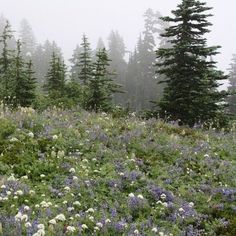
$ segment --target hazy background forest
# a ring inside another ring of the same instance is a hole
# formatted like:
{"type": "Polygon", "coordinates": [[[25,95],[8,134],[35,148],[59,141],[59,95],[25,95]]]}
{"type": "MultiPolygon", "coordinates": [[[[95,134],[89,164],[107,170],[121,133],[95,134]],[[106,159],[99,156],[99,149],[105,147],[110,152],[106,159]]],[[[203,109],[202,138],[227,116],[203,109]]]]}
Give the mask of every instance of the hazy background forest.
{"type": "MultiPolygon", "coordinates": [[[[124,106],[137,111],[151,109],[154,105],[149,101],[158,101],[161,96],[163,86],[156,83],[163,78],[155,73],[156,54],[155,51],[161,47],[168,47],[168,43],[160,35],[168,25],[158,18],[167,13],[179,1],[168,1],[168,3],[149,1],[135,3],[131,1],[128,2],[122,1],[115,3],[115,12],[112,11],[111,2],[107,1],[102,1],[99,3],[89,1],[85,3],[71,1],[68,5],[63,1],[58,1],[56,9],[53,2],[46,3],[47,7],[45,10],[43,1],[37,2],[32,2],[25,0],[20,3],[13,1],[2,1],[3,4],[2,15],[0,19],[0,32],[2,32],[7,18],[13,26],[15,38],[19,37],[23,43],[22,48],[22,53],[25,58],[31,58],[33,63],[33,68],[38,84],[39,89],[45,82],[45,78],[49,69],[50,59],[54,50],[66,64],[66,81],[78,77],[79,71],[78,63],[81,51],[82,35],[85,33],[92,48],[92,57],[95,58],[96,51],[100,48],[106,47],[110,61],[110,71],[114,73],[113,78],[118,84],[122,85],[124,94],[116,94],[114,100],[115,104],[124,106]],[[154,8],[146,8],[151,5],[154,8]]],[[[232,55],[236,49],[233,42],[235,38],[234,32],[230,31],[231,23],[234,17],[232,9],[233,1],[229,1],[224,11],[222,11],[222,2],[211,1],[213,8],[213,14],[217,15],[210,20],[213,24],[212,31],[208,36],[209,44],[214,44],[224,46],[218,51],[222,52],[214,58],[218,63],[218,67],[228,73],[230,61],[232,55]]],[[[228,80],[225,80],[221,88],[226,89],[229,84],[228,80]]],[[[11,43],[13,48],[15,39],[12,39],[11,43]]]]}

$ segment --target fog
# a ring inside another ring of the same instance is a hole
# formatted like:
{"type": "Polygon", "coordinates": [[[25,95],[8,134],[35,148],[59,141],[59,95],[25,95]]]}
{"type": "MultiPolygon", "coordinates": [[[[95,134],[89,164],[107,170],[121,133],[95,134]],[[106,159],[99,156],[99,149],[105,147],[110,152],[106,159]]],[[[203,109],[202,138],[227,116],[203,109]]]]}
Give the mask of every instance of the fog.
{"type": "MultiPolygon", "coordinates": [[[[66,59],[70,58],[72,52],[76,45],[80,42],[82,34],[86,33],[94,47],[100,35],[106,41],[109,32],[113,29],[118,30],[124,39],[128,50],[132,50],[136,44],[139,34],[143,28],[143,13],[149,7],[155,10],[159,10],[162,15],[169,15],[171,10],[174,9],[180,0],[111,0],[88,0],[84,1],[80,0],[4,0],[0,0],[1,12],[5,17],[9,19],[15,30],[19,29],[19,23],[23,17],[30,22],[39,43],[47,39],[56,41],[63,50],[66,59]]],[[[216,56],[219,63],[219,68],[225,70],[228,68],[232,54],[236,52],[236,32],[234,24],[236,17],[235,13],[236,5],[235,0],[219,1],[221,0],[207,0],[208,6],[215,8],[210,12],[215,15],[209,20],[213,23],[212,32],[208,35],[209,45],[219,45],[223,47],[220,49],[221,55],[216,56]]]]}

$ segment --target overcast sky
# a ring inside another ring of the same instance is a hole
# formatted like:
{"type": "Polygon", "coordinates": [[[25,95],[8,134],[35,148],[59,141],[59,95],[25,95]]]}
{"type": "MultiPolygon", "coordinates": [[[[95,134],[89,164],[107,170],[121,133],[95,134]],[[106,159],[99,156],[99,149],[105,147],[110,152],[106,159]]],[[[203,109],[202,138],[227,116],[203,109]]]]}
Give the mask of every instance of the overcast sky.
{"type": "MultiPolygon", "coordinates": [[[[132,50],[137,40],[139,34],[143,28],[143,20],[142,16],[145,10],[149,7],[160,12],[164,15],[169,15],[171,10],[175,9],[177,5],[182,0],[0,0],[0,11],[9,19],[15,30],[19,29],[19,23],[22,18],[26,18],[30,23],[39,42],[42,42],[47,39],[56,41],[63,50],[64,54],[67,59],[71,56],[73,50],[76,44],[80,43],[80,40],[83,33],[87,34],[94,47],[100,35],[106,40],[111,29],[118,30],[123,37],[126,43],[127,49],[132,50]]],[[[232,53],[236,53],[236,26],[234,25],[236,21],[236,0],[206,0],[209,6],[215,8],[211,11],[215,15],[210,20],[215,25],[211,28],[212,32],[208,35],[209,45],[222,45],[221,54],[216,58],[219,62],[219,68],[224,70],[229,67],[232,53]]]]}

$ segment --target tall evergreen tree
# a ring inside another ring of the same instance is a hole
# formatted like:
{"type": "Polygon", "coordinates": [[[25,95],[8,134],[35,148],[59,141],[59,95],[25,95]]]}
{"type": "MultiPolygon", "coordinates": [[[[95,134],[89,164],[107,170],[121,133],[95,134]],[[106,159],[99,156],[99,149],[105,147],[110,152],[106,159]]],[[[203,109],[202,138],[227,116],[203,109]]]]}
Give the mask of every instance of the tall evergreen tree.
{"type": "Polygon", "coordinates": [[[32,105],[36,97],[35,91],[37,82],[35,76],[35,72],[33,70],[33,65],[31,59],[30,61],[26,63],[25,67],[26,81],[25,88],[24,101],[22,102],[22,106],[27,107],[32,105]]]}
{"type": "Polygon", "coordinates": [[[75,82],[79,82],[80,67],[79,66],[80,55],[82,51],[82,48],[78,45],[76,45],[76,47],[73,52],[72,58],[69,59],[69,60],[71,64],[70,74],[71,76],[71,80],[75,82]]]}
{"type": "Polygon", "coordinates": [[[124,96],[127,102],[126,101],[126,106],[128,106],[128,108],[132,110],[136,110],[138,105],[138,100],[139,96],[138,92],[139,87],[138,82],[139,84],[139,73],[138,66],[137,49],[135,48],[134,52],[131,52],[130,55],[127,67],[126,76],[125,74],[126,78],[125,88],[127,91],[128,92],[124,94],[124,96]]]}
{"type": "Polygon", "coordinates": [[[13,32],[11,29],[10,23],[6,20],[6,24],[0,37],[0,42],[2,45],[2,52],[0,58],[0,86],[1,100],[5,103],[11,103],[13,96],[12,91],[13,93],[13,87],[14,85],[12,77],[13,73],[13,69],[14,57],[13,55],[14,51],[10,49],[9,48],[8,42],[13,38],[13,32]]]}
{"type": "Polygon", "coordinates": [[[32,57],[36,48],[36,39],[33,31],[32,28],[29,23],[26,19],[23,19],[20,23],[20,27],[19,32],[22,45],[22,54],[24,59],[28,59],[32,57]]]}
{"type": "Polygon", "coordinates": [[[234,54],[232,60],[231,65],[230,63],[229,76],[229,81],[230,85],[228,89],[228,90],[230,94],[228,102],[229,102],[229,110],[232,114],[236,115],[236,54],[234,54]]]}
{"type": "Polygon", "coordinates": [[[49,67],[50,63],[53,52],[57,53],[56,54],[60,59],[62,62],[62,57],[61,48],[54,42],[55,41],[51,42],[48,40],[46,40],[43,45],[39,44],[37,45],[34,53],[32,57],[32,61],[34,68],[33,68],[35,72],[35,78],[36,76],[38,82],[39,88],[43,87],[46,82],[45,79],[50,66],[49,67]]]}
{"type": "MultiPolygon", "coordinates": [[[[127,68],[127,64],[124,58],[126,53],[126,50],[123,38],[120,35],[117,31],[111,31],[111,32],[108,39],[108,55],[111,60],[110,65],[110,70],[114,72],[114,81],[118,84],[122,85],[124,88],[125,84],[125,73],[127,68]]],[[[114,95],[114,99],[116,104],[120,104],[125,105],[126,101],[123,94],[118,94],[118,93],[114,95]]]]}
{"type": "Polygon", "coordinates": [[[216,55],[218,47],[207,47],[207,40],[203,37],[205,33],[209,32],[208,28],[211,24],[206,19],[212,15],[205,13],[212,8],[206,6],[206,3],[195,0],[182,0],[182,3],[178,5],[177,9],[171,12],[175,17],[162,17],[164,21],[173,23],[162,36],[170,39],[171,48],[162,48],[157,51],[157,57],[164,61],[157,63],[158,67],[158,73],[165,75],[167,79],[165,81],[167,85],[164,90],[164,94],[159,104],[160,108],[160,115],[169,117],[174,120],[180,119],[182,123],[192,126],[198,122],[207,122],[212,121],[223,114],[225,93],[218,91],[219,85],[218,80],[227,79],[221,71],[216,70],[215,63],[209,57],[216,55]]]}
{"type": "Polygon", "coordinates": [[[79,57],[79,65],[80,71],[79,78],[83,85],[88,85],[89,82],[91,78],[92,74],[92,64],[91,53],[90,44],[88,41],[88,37],[87,39],[86,35],[83,35],[81,46],[82,50],[79,57]]]}
{"type": "Polygon", "coordinates": [[[96,52],[99,52],[97,51],[101,50],[106,47],[104,42],[102,38],[100,37],[99,37],[96,48],[96,52]]]}
{"type": "Polygon", "coordinates": [[[94,64],[94,70],[92,78],[90,79],[89,88],[89,93],[88,104],[87,102],[88,109],[92,110],[96,112],[101,111],[109,111],[112,107],[112,98],[113,94],[119,91],[119,86],[116,84],[114,82],[111,78],[111,73],[108,71],[110,59],[109,59],[106,51],[105,48],[103,49],[98,51],[97,54],[97,60],[94,64]]]}
{"type": "Polygon", "coordinates": [[[35,79],[33,76],[34,72],[32,70],[32,62],[26,63],[25,62],[23,58],[21,48],[22,45],[19,39],[17,42],[17,51],[15,59],[14,82],[15,83],[14,90],[14,107],[19,106],[26,107],[30,106],[33,102],[35,98],[35,79]]]}
{"type": "Polygon", "coordinates": [[[159,22],[160,12],[155,12],[151,9],[147,9],[144,15],[144,31],[140,35],[137,42],[136,51],[131,58],[132,62],[128,65],[126,77],[126,83],[132,84],[131,80],[132,81],[137,81],[133,85],[133,90],[130,86],[129,89],[128,94],[133,97],[128,100],[132,100],[133,105],[132,106],[135,110],[139,111],[145,109],[151,109],[154,105],[150,102],[157,100],[161,96],[162,88],[157,87],[157,83],[160,76],[157,76],[155,73],[156,53],[155,54],[156,46],[155,35],[159,33],[160,25],[160,20],[159,22]],[[135,71],[131,68],[134,68],[134,63],[137,63],[135,71]],[[135,59],[133,58],[135,55],[135,59]]]}
{"type": "MultiPolygon", "coordinates": [[[[0,18],[0,35],[2,35],[6,25],[9,24],[10,24],[8,20],[7,19],[4,15],[1,15],[0,18]]],[[[12,36],[12,37],[7,39],[7,41],[8,49],[13,50],[15,50],[16,46],[16,41],[13,33],[12,36]]],[[[4,44],[0,44],[0,53],[2,53],[3,45],[4,44]]]]}
{"type": "Polygon", "coordinates": [[[48,72],[46,76],[46,82],[44,87],[46,91],[49,95],[49,97],[54,98],[60,98],[63,94],[65,85],[66,75],[66,70],[64,62],[60,59],[61,58],[54,53],[53,51],[48,72]]]}

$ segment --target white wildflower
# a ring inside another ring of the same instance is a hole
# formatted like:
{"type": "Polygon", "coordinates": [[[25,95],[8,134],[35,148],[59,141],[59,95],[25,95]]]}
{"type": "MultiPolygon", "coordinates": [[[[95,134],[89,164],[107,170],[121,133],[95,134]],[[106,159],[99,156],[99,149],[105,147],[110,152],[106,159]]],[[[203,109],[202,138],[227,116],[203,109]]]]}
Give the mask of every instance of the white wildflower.
{"type": "Polygon", "coordinates": [[[7,180],[10,181],[15,181],[17,179],[13,176],[15,175],[13,173],[10,177],[9,176],[7,180]]]}
{"type": "Polygon", "coordinates": [[[144,199],[143,195],[139,194],[137,197],[140,199],[144,199]]]}
{"type": "Polygon", "coordinates": [[[70,168],[69,172],[71,173],[75,173],[75,168],[70,168]]]}
{"type": "Polygon", "coordinates": [[[153,229],[152,227],[152,232],[157,233],[158,231],[156,227],[154,227],[153,229]]]}
{"type": "Polygon", "coordinates": [[[26,228],[30,228],[32,226],[30,222],[26,222],[25,225],[26,228]]]}
{"type": "Polygon", "coordinates": [[[76,230],[77,229],[73,226],[67,226],[67,232],[75,232],[76,230]]]}
{"type": "Polygon", "coordinates": [[[28,179],[28,176],[26,175],[24,176],[22,176],[21,179],[28,179]]]}
{"type": "Polygon", "coordinates": [[[56,216],[55,219],[61,221],[65,221],[66,219],[64,215],[65,214],[60,214],[56,216]]]}
{"type": "Polygon", "coordinates": [[[53,150],[52,149],[51,156],[53,158],[57,157],[56,156],[56,152],[53,150]]]}
{"type": "Polygon", "coordinates": [[[96,226],[100,228],[104,227],[102,226],[104,225],[100,222],[96,223],[96,226]]]}
{"type": "Polygon", "coordinates": [[[105,222],[106,224],[111,223],[111,220],[110,219],[106,219],[105,222]]]}
{"type": "Polygon", "coordinates": [[[44,224],[38,224],[37,227],[39,229],[45,229],[45,228],[44,224]]]}
{"type": "Polygon", "coordinates": [[[100,228],[96,226],[95,225],[94,230],[95,232],[100,230],[100,228]]]}
{"type": "Polygon", "coordinates": [[[22,212],[18,212],[15,217],[15,220],[18,221],[28,221],[28,216],[25,214],[20,213],[22,212]]]}
{"type": "Polygon", "coordinates": [[[193,201],[192,203],[191,201],[189,204],[189,208],[190,206],[192,208],[194,205],[193,201]]]}
{"type": "Polygon", "coordinates": [[[56,225],[56,223],[57,223],[55,219],[51,219],[49,222],[49,224],[56,225]]]}
{"type": "Polygon", "coordinates": [[[131,192],[128,196],[133,198],[134,197],[136,196],[132,193],[131,192]]]}
{"type": "Polygon", "coordinates": [[[165,207],[168,207],[168,204],[165,202],[161,204],[165,207]]]}
{"type": "Polygon", "coordinates": [[[69,207],[67,208],[68,212],[70,212],[74,210],[74,207],[69,207]]]}
{"type": "Polygon", "coordinates": [[[165,200],[166,198],[166,196],[163,192],[160,197],[161,197],[162,200],[165,200]]]}
{"type": "Polygon", "coordinates": [[[83,224],[81,225],[82,229],[88,229],[87,225],[85,224],[83,224]]]}
{"type": "Polygon", "coordinates": [[[33,236],[45,236],[45,230],[43,229],[39,229],[37,232],[32,235],[33,236]]]}
{"type": "Polygon", "coordinates": [[[86,212],[87,213],[94,213],[94,209],[93,208],[89,208],[86,212]]]}
{"type": "Polygon", "coordinates": [[[66,191],[70,191],[71,190],[69,186],[65,186],[67,187],[64,187],[65,192],[66,191]]]}
{"type": "Polygon", "coordinates": [[[73,176],[73,180],[76,181],[78,180],[78,177],[77,176],[73,176]]]}
{"type": "Polygon", "coordinates": [[[17,195],[22,196],[23,195],[23,191],[22,190],[18,190],[14,193],[17,195]]]}
{"type": "Polygon", "coordinates": [[[17,142],[19,140],[17,138],[13,137],[10,139],[10,142],[17,142]]]}
{"type": "Polygon", "coordinates": [[[76,206],[81,206],[81,203],[78,201],[76,201],[72,204],[76,206]]]}
{"type": "Polygon", "coordinates": [[[28,133],[28,137],[33,138],[34,138],[34,133],[30,132],[28,133]]]}
{"type": "Polygon", "coordinates": [[[134,230],[134,234],[139,234],[139,230],[135,229],[137,230],[134,230]]]}
{"type": "Polygon", "coordinates": [[[63,158],[65,156],[65,152],[62,150],[63,151],[58,151],[57,156],[59,158],[63,158]]]}
{"type": "Polygon", "coordinates": [[[53,140],[57,140],[58,138],[58,136],[57,135],[53,135],[52,138],[53,140]]]}
{"type": "Polygon", "coordinates": [[[31,210],[30,209],[30,207],[28,206],[24,206],[24,210],[27,211],[31,210]]]}
{"type": "Polygon", "coordinates": [[[179,212],[184,212],[184,209],[183,208],[179,208],[179,212]]]}

